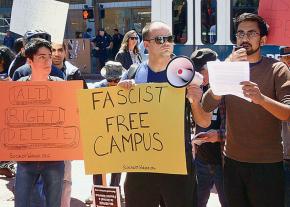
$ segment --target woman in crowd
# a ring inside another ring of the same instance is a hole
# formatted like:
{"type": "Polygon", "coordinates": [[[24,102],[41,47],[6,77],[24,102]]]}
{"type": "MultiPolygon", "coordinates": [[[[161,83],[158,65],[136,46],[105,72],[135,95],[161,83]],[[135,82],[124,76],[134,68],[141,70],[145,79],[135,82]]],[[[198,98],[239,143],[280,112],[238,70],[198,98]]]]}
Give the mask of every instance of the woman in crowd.
{"type": "MultiPolygon", "coordinates": [[[[5,46],[0,46],[0,81],[6,81],[10,80],[8,76],[8,69],[15,56],[11,49],[5,46]]],[[[14,164],[16,163],[12,162],[8,161],[9,162],[1,161],[0,164],[0,175],[4,175],[9,178],[15,176],[15,169],[14,164]]]]}
{"type": "Polygon", "coordinates": [[[137,33],[133,30],[129,30],[124,36],[123,40],[121,44],[121,47],[115,58],[115,61],[120,62],[124,68],[128,70],[132,64],[137,64],[138,66],[141,62],[141,58],[138,47],[138,37],[137,33]]]}
{"type": "Polygon", "coordinates": [[[0,46],[0,81],[7,80],[9,80],[8,74],[8,70],[11,63],[15,57],[15,55],[12,51],[12,50],[5,46],[0,46]]]}

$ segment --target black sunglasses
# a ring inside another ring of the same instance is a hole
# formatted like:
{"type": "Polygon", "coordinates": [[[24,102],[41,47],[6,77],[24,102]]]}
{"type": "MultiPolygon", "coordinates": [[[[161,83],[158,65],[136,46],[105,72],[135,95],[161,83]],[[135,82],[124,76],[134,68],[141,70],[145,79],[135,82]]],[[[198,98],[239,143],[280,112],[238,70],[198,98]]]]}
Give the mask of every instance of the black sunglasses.
{"type": "Polygon", "coordinates": [[[148,40],[148,41],[155,40],[156,44],[164,44],[166,41],[170,43],[173,43],[174,37],[173,35],[169,36],[158,36],[154,38],[148,40]]]}
{"type": "Polygon", "coordinates": [[[121,80],[119,79],[111,79],[106,81],[109,81],[107,82],[113,83],[117,83],[121,80]]]}
{"type": "Polygon", "coordinates": [[[134,40],[138,40],[138,37],[129,37],[129,39],[134,40]]]}

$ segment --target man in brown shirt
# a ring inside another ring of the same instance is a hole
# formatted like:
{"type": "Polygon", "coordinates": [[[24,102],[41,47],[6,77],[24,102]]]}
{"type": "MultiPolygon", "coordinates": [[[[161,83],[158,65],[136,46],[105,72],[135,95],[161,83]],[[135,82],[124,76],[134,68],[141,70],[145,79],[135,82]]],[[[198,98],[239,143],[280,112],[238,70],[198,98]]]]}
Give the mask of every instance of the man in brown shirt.
{"type": "MultiPolygon", "coordinates": [[[[268,31],[268,27],[265,21],[257,15],[248,13],[244,13],[235,19],[237,45],[244,47],[232,53],[227,60],[232,61],[250,61],[250,81],[242,82],[244,95],[253,101],[249,102],[235,96],[229,95],[225,96],[226,114],[227,119],[226,124],[227,137],[224,151],[225,157],[224,176],[225,192],[229,202],[229,206],[240,207],[250,206],[255,207],[261,206],[262,207],[284,207],[284,192],[283,157],[281,133],[281,120],[290,120],[290,73],[286,65],[271,58],[262,57],[261,52],[261,47],[265,44],[268,31]]],[[[210,111],[216,108],[222,98],[213,94],[209,89],[202,100],[202,106],[205,111],[210,111]]]]}

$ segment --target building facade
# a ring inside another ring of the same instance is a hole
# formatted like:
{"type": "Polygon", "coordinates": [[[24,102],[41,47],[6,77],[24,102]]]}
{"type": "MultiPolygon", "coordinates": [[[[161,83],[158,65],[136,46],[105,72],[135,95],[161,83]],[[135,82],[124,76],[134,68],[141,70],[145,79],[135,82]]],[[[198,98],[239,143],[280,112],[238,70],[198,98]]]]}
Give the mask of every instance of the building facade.
{"type": "MultiPolygon", "coordinates": [[[[151,20],[151,0],[59,0],[62,2],[70,3],[66,26],[65,33],[65,38],[73,38],[80,37],[82,33],[89,27],[93,30],[93,36],[99,28],[104,28],[109,34],[113,34],[113,29],[117,28],[120,32],[124,34],[129,30],[134,29],[139,33],[140,33],[145,24],[151,20]],[[93,8],[94,12],[94,18],[92,19],[84,20],[82,14],[84,8],[93,8]],[[104,16],[101,16],[101,9],[102,7],[104,16]]],[[[9,25],[13,0],[0,0],[0,32],[4,32],[9,29],[9,25]]]]}

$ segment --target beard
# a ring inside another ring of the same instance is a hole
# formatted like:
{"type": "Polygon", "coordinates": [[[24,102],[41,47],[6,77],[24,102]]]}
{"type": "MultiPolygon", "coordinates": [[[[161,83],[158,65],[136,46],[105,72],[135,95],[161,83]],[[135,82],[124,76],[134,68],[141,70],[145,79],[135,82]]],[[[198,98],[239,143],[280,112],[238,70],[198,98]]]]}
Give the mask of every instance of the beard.
{"type": "Polygon", "coordinates": [[[246,49],[247,53],[248,56],[254,54],[258,51],[260,50],[260,45],[258,48],[254,49],[253,49],[251,44],[247,42],[244,42],[240,45],[246,49]]]}
{"type": "Polygon", "coordinates": [[[254,49],[248,50],[247,49],[247,54],[248,56],[254,54],[261,49],[260,48],[259,46],[257,49],[253,50],[254,49]]]}

